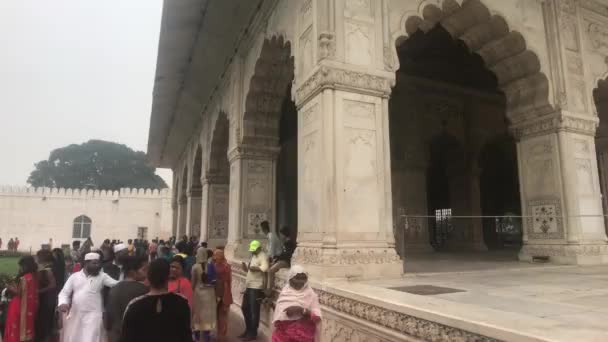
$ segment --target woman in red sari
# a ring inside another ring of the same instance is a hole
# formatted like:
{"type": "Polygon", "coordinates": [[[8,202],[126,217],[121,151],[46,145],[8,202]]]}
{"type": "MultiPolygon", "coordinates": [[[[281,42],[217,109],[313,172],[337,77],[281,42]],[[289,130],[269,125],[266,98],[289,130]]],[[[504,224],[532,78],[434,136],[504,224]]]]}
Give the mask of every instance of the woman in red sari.
{"type": "Polygon", "coordinates": [[[212,255],[216,273],[216,292],[219,300],[217,306],[217,337],[218,341],[222,341],[226,340],[228,328],[228,316],[230,311],[230,307],[233,302],[231,283],[231,267],[225,257],[223,249],[217,248],[212,255]]]}
{"type": "Polygon", "coordinates": [[[37,270],[36,262],[32,256],[24,256],[19,261],[20,271],[17,285],[9,285],[8,289],[13,295],[8,307],[4,336],[4,342],[29,342],[34,340],[35,322],[38,306],[38,294],[36,274],[37,270]]]}
{"type": "Polygon", "coordinates": [[[170,275],[168,287],[168,291],[170,292],[179,294],[185,297],[188,301],[190,308],[192,308],[192,301],[193,291],[192,286],[190,280],[183,275],[185,262],[181,256],[176,256],[171,260],[170,267],[170,275]]]}

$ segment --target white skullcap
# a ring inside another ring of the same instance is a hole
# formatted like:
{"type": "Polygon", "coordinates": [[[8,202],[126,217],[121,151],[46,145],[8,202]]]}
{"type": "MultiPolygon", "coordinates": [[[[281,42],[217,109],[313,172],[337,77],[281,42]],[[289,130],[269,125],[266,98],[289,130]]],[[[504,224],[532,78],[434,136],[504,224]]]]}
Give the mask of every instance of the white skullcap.
{"type": "Polygon", "coordinates": [[[99,254],[97,253],[89,253],[85,255],[85,261],[95,260],[99,260],[100,258],[99,254]]]}
{"type": "Polygon", "coordinates": [[[120,243],[120,244],[115,245],[113,248],[114,253],[117,253],[121,251],[126,249],[127,247],[124,243],[120,243]]]}

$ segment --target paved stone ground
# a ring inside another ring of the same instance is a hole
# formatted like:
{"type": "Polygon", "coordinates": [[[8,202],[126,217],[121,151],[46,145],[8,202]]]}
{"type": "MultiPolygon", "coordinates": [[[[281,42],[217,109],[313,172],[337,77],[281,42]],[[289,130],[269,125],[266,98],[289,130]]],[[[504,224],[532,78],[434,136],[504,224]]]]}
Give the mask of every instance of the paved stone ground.
{"type": "MultiPolygon", "coordinates": [[[[241,334],[245,330],[244,322],[241,315],[237,314],[233,309],[230,314],[230,319],[228,329],[228,342],[236,342],[241,341],[236,337],[241,334]]],[[[271,340],[265,336],[261,334],[258,337],[257,341],[262,342],[266,342],[271,340]]]]}
{"type": "MultiPolygon", "coordinates": [[[[542,340],[561,341],[608,341],[608,330],[606,326],[608,319],[608,266],[560,266],[545,264],[534,264],[517,262],[507,255],[490,255],[462,255],[438,254],[431,256],[409,258],[409,268],[406,262],[406,274],[400,279],[369,281],[361,283],[376,288],[365,291],[378,292],[397,287],[417,287],[434,286],[460,290],[460,292],[442,293],[426,296],[405,294],[403,305],[413,305],[424,310],[432,308],[441,312],[457,312],[459,317],[484,324],[518,330],[524,329],[532,335],[542,337],[542,340]],[[491,314],[487,317],[480,315],[486,311],[491,314]]],[[[384,294],[390,298],[390,294],[404,293],[391,290],[384,294]]]]}

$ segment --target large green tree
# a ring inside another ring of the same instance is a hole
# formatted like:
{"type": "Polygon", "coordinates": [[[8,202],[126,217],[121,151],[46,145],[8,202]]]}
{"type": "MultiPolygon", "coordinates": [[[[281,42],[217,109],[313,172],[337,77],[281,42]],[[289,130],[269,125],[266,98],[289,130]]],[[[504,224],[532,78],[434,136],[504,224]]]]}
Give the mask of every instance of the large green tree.
{"type": "Polygon", "coordinates": [[[48,159],[35,163],[35,168],[29,176],[28,183],[35,187],[90,188],[104,190],[117,190],[124,187],[129,188],[142,188],[159,189],[167,187],[166,183],[155,173],[155,169],[148,164],[145,153],[140,151],[135,151],[125,145],[101,140],[91,140],[80,145],[73,144],[52,151],[48,159]]]}

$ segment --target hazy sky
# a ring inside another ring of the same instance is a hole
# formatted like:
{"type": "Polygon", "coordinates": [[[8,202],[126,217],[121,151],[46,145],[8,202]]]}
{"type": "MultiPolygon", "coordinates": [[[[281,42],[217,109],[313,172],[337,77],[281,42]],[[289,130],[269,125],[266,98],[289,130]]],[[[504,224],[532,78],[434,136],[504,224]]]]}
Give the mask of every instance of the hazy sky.
{"type": "MultiPolygon", "coordinates": [[[[47,159],[51,150],[72,143],[81,143],[91,139],[101,139],[123,143],[137,150],[146,150],[162,5],[162,0],[105,0],[101,1],[63,0],[0,0],[0,184],[24,185],[36,161],[47,159]]],[[[170,170],[158,170],[170,186],[170,170]]]]}

